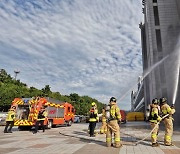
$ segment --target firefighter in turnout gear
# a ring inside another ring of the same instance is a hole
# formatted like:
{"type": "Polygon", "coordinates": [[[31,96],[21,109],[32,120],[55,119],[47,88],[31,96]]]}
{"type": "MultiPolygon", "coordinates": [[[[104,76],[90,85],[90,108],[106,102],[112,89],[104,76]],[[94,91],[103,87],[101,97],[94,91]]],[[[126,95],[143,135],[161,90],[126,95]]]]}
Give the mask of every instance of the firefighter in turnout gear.
{"type": "Polygon", "coordinates": [[[6,125],[4,131],[4,133],[12,133],[12,131],[11,130],[14,125],[14,121],[16,117],[16,106],[13,106],[9,109],[8,114],[6,118],[6,125]],[[9,126],[9,130],[8,128],[9,126]]]}
{"type": "Polygon", "coordinates": [[[160,110],[160,108],[158,104],[159,104],[159,100],[156,98],[152,100],[152,102],[150,110],[150,114],[149,119],[152,130],[153,129],[155,130],[151,133],[152,147],[156,147],[160,145],[157,143],[157,137],[159,129],[159,125],[155,125],[160,121],[161,121],[161,117],[159,116],[160,110]]]}
{"type": "Polygon", "coordinates": [[[43,130],[44,133],[45,131],[45,129],[44,122],[48,115],[47,111],[45,110],[45,106],[42,106],[42,107],[39,112],[38,114],[38,118],[35,125],[35,132],[34,130],[33,134],[36,134],[38,130],[39,126],[39,124],[40,124],[43,130]]]}
{"type": "Polygon", "coordinates": [[[163,97],[163,98],[160,99],[160,103],[162,116],[164,116],[168,114],[170,115],[164,119],[165,130],[164,143],[166,146],[170,146],[174,145],[172,143],[173,127],[173,122],[174,118],[173,120],[172,116],[175,112],[174,106],[172,107],[170,107],[167,103],[167,99],[163,97]]]}
{"type": "Polygon", "coordinates": [[[90,137],[95,137],[94,130],[95,132],[96,123],[96,121],[97,123],[99,119],[98,118],[98,113],[97,106],[95,102],[92,102],[91,106],[92,104],[92,106],[90,110],[89,121],[89,131],[90,137]]]}
{"type": "Polygon", "coordinates": [[[109,147],[113,145],[112,142],[112,134],[114,134],[114,146],[117,148],[121,147],[122,145],[120,142],[120,128],[118,123],[121,122],[121,117],[120,110],[116,103],[116,99],[115,97],[111,97],[109,103],[109,112],[107,108],[106,110],[107,126],[106,141],[107,147],[109,147]]]}
{"type": "Polygon", "coordinates": [[[105,107],[102,109],[102,125],[100,129],[100,133],[102,134],[106,134],[107,130],[107,124],[106,120],[105,107]]]}

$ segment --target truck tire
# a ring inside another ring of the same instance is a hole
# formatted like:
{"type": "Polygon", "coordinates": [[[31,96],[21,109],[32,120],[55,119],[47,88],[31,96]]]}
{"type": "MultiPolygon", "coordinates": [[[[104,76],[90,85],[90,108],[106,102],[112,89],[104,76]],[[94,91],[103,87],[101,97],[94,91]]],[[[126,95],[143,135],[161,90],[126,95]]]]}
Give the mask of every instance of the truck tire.
{"type": "Polygon", "coordinates": [[[53,121],[52,120],[48,120],[47,128],[50,129],[51,129],[53,125],[53,121]]]}
{"type": "Polygon", "coordinates": [[[31,130],[32,126],[19,126],[18,129],[19,131],[30,130],[31,130]]]}
{"type": "Polygon", "coordinates": [[[67,122],[67,126],[71,126],[72,124],[72,120],[70,120],[67,122]]]}

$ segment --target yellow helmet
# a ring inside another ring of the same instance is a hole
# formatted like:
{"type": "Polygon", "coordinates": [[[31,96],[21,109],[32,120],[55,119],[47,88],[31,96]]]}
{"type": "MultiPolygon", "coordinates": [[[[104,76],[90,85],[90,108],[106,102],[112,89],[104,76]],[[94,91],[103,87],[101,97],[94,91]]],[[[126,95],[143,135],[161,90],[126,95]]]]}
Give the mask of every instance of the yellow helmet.
{"type": "Polygon", "coordinates": [[[94,102],[93,101],[91,105],[93,106],[96,106],[96,103],[94,102]]]}

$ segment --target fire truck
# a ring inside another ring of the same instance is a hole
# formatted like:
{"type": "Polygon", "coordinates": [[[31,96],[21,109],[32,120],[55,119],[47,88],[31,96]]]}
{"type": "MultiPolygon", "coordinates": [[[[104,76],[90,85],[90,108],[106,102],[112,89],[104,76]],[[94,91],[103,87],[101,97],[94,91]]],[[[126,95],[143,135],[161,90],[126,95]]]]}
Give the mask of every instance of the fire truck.
{"type": "Polygon", "coordinates": [[[25,128],[31,128],[36,125],[35,124],[38,116],[38,114],[42,106],[46,106],[46,109],[48,113],[48,116],[44,123],[48,129],[49,127],[49,129],[56,126],[57,125],[62,125],[71,126],[73,121],[74,121],[75,110],[73,106],[70,103],[57,100],[50,98],[43,98],[37,97],[35,98],[15,98],[12,103],[12,106],[16,106],[16,119],[14,123],[15,126],[19,126],[18,128],[21,130],[25,128]]]}
{"type": "Polygon", "coordinates": [[[125,124],[127,122],[126,118],[126,114],[124,110],[120,110],[121,118],[121,123],[125,124]]]}

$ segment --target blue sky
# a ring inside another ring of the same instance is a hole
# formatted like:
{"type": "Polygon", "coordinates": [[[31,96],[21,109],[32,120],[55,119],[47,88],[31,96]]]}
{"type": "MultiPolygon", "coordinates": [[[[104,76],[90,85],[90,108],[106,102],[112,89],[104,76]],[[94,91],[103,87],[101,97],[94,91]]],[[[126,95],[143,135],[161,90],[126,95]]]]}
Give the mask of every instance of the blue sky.
{"type": "MultiPolygon", "coordinates": [[[[80,95],[88,95],[104,103],[108,103],[110,97],[113,96],[120,98],[136,83],[138,78],[142,73],[141,45],[139,23],[143,20],[141,0],[51,0],[1,0],[0,5],[0,68],[6,69],[14,77],[13,70],[20,70],[18,77],[21,81],[40,89],[49,84],[52,91],[58,91],[63,94],[77,93],[80,95]]],[[[130,92],[119,104],[120,108],[126,109],[130,109],[130,92]]]]}

